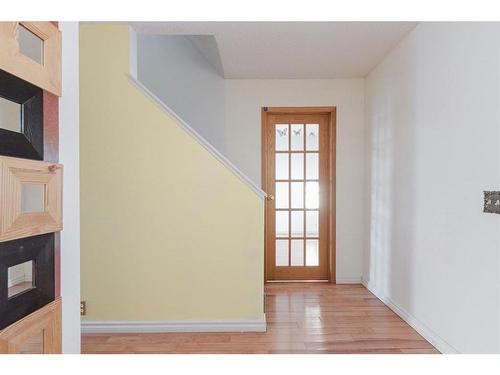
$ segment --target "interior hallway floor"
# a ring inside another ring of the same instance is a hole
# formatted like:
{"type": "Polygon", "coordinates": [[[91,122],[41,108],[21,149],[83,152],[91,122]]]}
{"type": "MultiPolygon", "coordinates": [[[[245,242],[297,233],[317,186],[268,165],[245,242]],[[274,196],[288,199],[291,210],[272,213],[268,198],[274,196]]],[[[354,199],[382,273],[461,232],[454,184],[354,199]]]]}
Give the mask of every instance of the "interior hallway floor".
{"type": "Polygon", "coordinates": [[[439,353],[434,347],[362,285],[337,285],[322,283],[273,283],[266,285],[266,306],[267,332],[257,333],[176,333],[120,334],[82,334],[82,353],[288,353],[439,353]]]}

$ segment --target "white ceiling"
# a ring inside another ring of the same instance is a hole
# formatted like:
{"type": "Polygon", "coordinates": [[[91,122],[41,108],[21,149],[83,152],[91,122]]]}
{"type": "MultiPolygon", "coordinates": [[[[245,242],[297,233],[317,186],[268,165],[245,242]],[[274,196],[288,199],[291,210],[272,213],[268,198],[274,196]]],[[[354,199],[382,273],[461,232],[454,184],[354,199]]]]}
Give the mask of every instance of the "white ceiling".
{"type": "Polygon", "coordinates": [[[144,22],[132,24],[138,32],[153,34],[199,36],[214,36],[216,43],[210,43],[210,38],[199,39],[195,44],[213,64],[221,64],[224,77],[241,79],[256,78],[269,79],[292,78],[346,78],[366,76],[391,49],[411,30],[416,26],[417,22],[144,22]]]}

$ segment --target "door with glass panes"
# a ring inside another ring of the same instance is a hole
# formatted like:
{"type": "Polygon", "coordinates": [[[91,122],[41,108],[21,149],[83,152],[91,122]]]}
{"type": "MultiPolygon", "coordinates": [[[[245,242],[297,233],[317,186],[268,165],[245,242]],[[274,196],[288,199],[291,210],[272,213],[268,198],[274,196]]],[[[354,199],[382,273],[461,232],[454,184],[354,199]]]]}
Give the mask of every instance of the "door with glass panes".
{"type": "Polygon", "coordinates": [[[330,238],[332,234],[330,225],[331,199],[333,181],[331,153],[332,139],[330,138],[333,112],[327,113],[264,113],[263,132],[263,172],[264,188],[268,195],[266,203],[266,281],[329,280],[331,267],[330,258],[330,238]]]}

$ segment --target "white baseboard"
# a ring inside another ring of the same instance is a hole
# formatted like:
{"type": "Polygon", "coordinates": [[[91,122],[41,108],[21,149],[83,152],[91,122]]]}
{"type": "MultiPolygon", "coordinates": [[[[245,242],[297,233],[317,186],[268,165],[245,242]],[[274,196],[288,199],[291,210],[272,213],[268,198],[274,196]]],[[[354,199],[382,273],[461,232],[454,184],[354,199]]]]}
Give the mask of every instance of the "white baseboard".
{"type": "Polygon", "coordinates": [[[82,333],[140,333],[195,332],[266,332],[266,320],[250,320],[248,321],[82,321],[81,326],[82,333]]]}
{"type": "Polygon", "coordinates": [[[361,277],[337,277],[336,280],[336,284],[361,284],[362,282],[362,281],[361,277]]]}
{"type": "Polygon", "coordinates": [[[373,284],[363,278],[362,282],[364,286],[407,323],[413,328],[439,351],[444,354],[459,354],[460,352],[453,347],[418,319],[399,306],[375,288],[373,284]]]}

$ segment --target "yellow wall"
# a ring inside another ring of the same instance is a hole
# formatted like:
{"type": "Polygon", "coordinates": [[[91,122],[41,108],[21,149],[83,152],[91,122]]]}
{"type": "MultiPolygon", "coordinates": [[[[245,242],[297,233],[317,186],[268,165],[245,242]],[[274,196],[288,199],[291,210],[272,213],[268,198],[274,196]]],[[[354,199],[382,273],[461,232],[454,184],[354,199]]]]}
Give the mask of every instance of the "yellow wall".
{"type": "Polygon", "coordinates": [[[116,24],[98,25],[86,24],[80,27],[80,59],[81,253],[82,300],[87,301],[87,321],[126,320],[146,321],[151,320],[263,320],[263,222],[264,202],[247,186],[128,81],[128,27],[116,24]]]}

